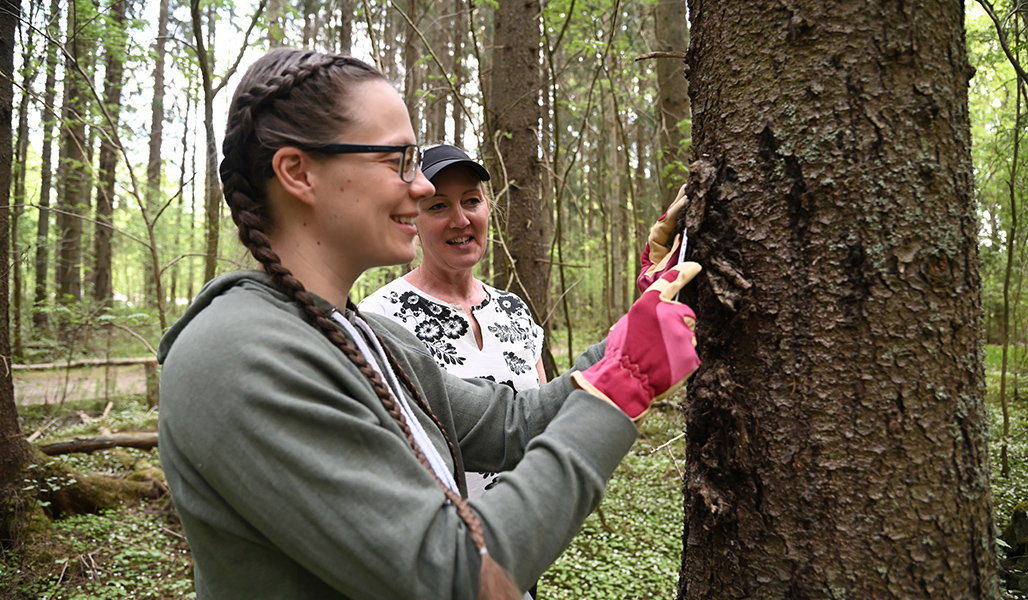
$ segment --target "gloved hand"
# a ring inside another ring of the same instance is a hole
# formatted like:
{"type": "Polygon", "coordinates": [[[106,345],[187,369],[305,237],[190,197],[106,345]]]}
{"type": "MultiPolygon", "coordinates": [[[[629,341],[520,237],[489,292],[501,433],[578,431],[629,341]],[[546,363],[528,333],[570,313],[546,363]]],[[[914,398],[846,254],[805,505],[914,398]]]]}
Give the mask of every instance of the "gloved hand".
{"type": "Polygon", "coordinates": [[[652,401],[663,399],[678,389],[701,362],[695,351],[696,342],[692,329],[695,325],[695,315],[689,307],[674,300],[676,293],[702,270],[699,264],[685,261],[669,269],[654,282],[611,329],[603,358],[588,369],[573,373],[572,380],[575,386],[600,397],[618,406],[634,421],[640,420],[648,410],[652,401]]]}
{"type": "Polygon", "coordinates": [[[637,279],[637,286],[641,293],[653,283],[669,268],[668,263],[676,259],[681,239],[677,235],[669,245],[670,236],[674,233],[678,214],[687,204],[686,185],[682,185],[675,200],[664,214],[657,221],[652,227],[648,237],[647,244],[640,257],[641,271],[637,279]]]}

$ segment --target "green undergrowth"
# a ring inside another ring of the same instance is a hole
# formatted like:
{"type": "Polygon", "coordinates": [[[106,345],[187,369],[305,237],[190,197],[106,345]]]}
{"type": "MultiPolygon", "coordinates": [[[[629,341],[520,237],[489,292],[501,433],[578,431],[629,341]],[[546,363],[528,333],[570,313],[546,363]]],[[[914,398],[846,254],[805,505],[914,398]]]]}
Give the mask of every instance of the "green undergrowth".
{"type": "Polygon", "coordinates": [[[46,404],[22,406],[18,408],[19,423],[23,434],[29,436],[36,434],[34,441],[40,443],[82,437],[92,437],[115,432],[152,432],[157,430],[158,420],[158,411],[156,407],[149,407],[145,395],[136,394],[115,398],[109,401],[100,399],[59,404],[46,404]]]}
{"type": "Polygon", "coordinates": [[[192,558],[169,501],[161,500],[156,502],[57,519],[44,531],[36,530],[18,554],[3,554],[0,565],[0,596],[6,600],[36,599],[59,600],[106,600],[144,598],[158,599],[195,597],[192,590],[192,558]]]}
{"type": "MultiPolygon", "coordinates": [[[[683,518],[681,471],[685,462],[685,418],[674,402],[656,405],[640,426],[640,437],[612,477],[600,508],[588,518],[569,548],[539,580],[539,597],[549,600],[578,599],[616,600],[675,597],[681,561],[683,518]]],[[[52,520],[36,515],[45,526],[33,526],[20,554],[0,554],[0,600],[55,599],[192,598],[192,559],[169,498],[154,501],[52,520]]],[[[61,407],[34,406],[20,408],[21,426],[26,435],[40,430],[37,443],[123,431],[155,431],[158,413],[147,406],[144,396],[117,399],[108,411],[105,403],[70,403],[61,407]]],[[[999,449],[1002,443],[1002,416],[990,368],[989,383],[990,449],[995,516],[998,529],[1008,524],[1014,505],[1028,498],[1028,404],[1023,396],[1009,399],[1010,433],[1006,439],[1010,476],[1000,474],[999,449]]],[[[140,461],[160,466],[157,450],[119,449],[85,454],[72,454],[54,458],[79,471],[116,475],[128,473],[140,461]]]]}
{"type": "Polygon", "coordinates": [[[652,410],[640,426],[640,437],[610,480],[601,507],[588,518],[568,549],[543,576],[538,586],[539,598],[577,600],[582,598],[620,600],[626,599],[675,598],[681,562],[683,518],[682,475],[685,453],[684,418],[682,412],[669,402],[652,410]]]}

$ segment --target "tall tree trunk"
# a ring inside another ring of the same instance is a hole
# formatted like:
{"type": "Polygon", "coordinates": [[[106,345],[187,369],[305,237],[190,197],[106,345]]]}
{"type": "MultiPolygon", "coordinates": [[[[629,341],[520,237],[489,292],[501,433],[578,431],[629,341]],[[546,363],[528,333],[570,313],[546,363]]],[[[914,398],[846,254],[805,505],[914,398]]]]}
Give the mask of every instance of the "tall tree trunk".
{"type": "Polygon", "coordinates": [[[966,58],[962,2],[755,1],[731,3],[690,0],[693,145],[699,191],[685,213],[695,260],[706,267],[696,286],[701,366],[689,388],[684,543],[679,595],[681,599],[925,598],[998,599],[986,427],[977,220],[973,195],[967,88],[972,71],[966,58]]]}
{"type": "MultiPolygon", "coordinates": [[[[467,32],[468,11],[465,0],[453,0],[453,51],[450,72],[454,80],[454,88],[462,91],[466,78],[464,65],[465,57],[465,39],[467,32]]],[[[453,97],[450,102],[452,119],[454,126],[453,144],[463,148],[465,144],[463,140],[465,123],[465,116],[462,107],[463,98],[453,97]]]]}
{"type": "MultiPolygon", "coordinates": [[[[189,156],[191,127],[190,118],[195,104],[190,93],[185,98],[183,110],[183,130],[181,142],[180,168],[178,189],[179,191],[178,208],[174,230],[173,247],[177,253],[183,246],[182,242],[183,228],[182,220],[186,212],[186,191],[188,174],[195,171],[186,169],[189,156]]],[[[179,293],[179,274],[183,268],[178,262],[171,268],[171,273],[168,298],[169,305],[174,308],[177,304],[177,300],[179,293]]],[[[190,248],[192,244],[192,227],[186,234],[186,242],[185,247],[190,248]]],[[[188,214],[191,221],[194,214],[191,205],[188,214]]],[[[184,266],[186,270],[191,270],[190,262],[186,261],[184,266]]]]}
{"type": "Polygon", "coordinates": [[[218,159],[217,144],[214,126],[214,103],[215,93],[212,80],[212,60],[207,52],[199,9],[199,0],[191,0],[194,35],[197,49],[197,61],[201,73],[204,96],[204,124],[206,136],[205,155],[206,166],[205,193],[206,235],[205,282],[213,279],[216,273],[219,240],[221,191],[218,179],[218,159]]]}
{"type": "Polygon", "coordinates": [[[416,131],[422,131],[418,100],[419,82],[417,63],[422,45],[412,24],[417,22],[417,0],[407,0],[406,7],[406,12],[409,22],[405,20],[404,31],[403,59],[404,69],[404,100],[416,131]]]}
{"type": "MultiPolygon", "coordinates": [[[[113,211],[119,150],[114,143],[115,133],[101,137],[98,176],[99,181],[95,211],[96,231],[94,239],[94,252],[93,297],[103,303],[109,303],[113,296],[112,273],[112,259],[113,211]]],[[[116,130],[119,125],[124,68],[125,28],[128,0],[114,0],[110,9],[111,23],[105,35],[105,45],[107,56],[104,96],[104,102],[111,120],[108,126],[116,130]]]]}
{"type": "MultiPolygon", "coordinates": [[[[43,105],[42,139],[39,210],[35,248],[34,268],[35,272],[34,298],[34,306],[38,309],[45,303],[47,296],[47,278],[49,270],[49,254],[50,197],[52,186],[52,159],[53,133],[56,115],[52,109],[56,96],[56,75],[58,56],[58,46],[53,40],[60,39],[60,0],[51,0],[50,11],[47,18],[49,37],[46,53],[46,75],[43,105]]],[[[37,309],[33,314],[33,323],[36,328],[43,329],[47,326],[47,313],[37,309]]]]}
{"type": "Polygon", "coordinates": [[[499,186],[509,185],[507,192],[509,211],[505,228],[507,249],[513,261],[514,279],[512,289],[526,301],[537,321],[541,322],[547,314],[548,304],[547,260],[552,227],[550,207],[541,205],[540,197],[539,128],[541,115],[540,102],[541,63],[540,5],[537,0],[522,2],[502,2],[496,10],[494,24],[495,33],[489,109],[491,125],[505,169],[507,180],[498,182],[499,186]]]}
{"type": "MultiPolygon", "coordinates": [[[[1008,182],[1010,213],[1010,222],[1006,239],[1007,255],[1002,292],[1003,300],[1000,326],[1002,351],[999,395],[1002,411],[1002,439],[1000,456],[1002,477],[1009,477],[1010,471],[1008,452],[1008,443],[1010,428],[1010,416],[1007,395],[1007,377],[1009,362],[1011,315],[1011,303],[1010,296],[1015,257],[1015,248],[1020,235],[1018,227],[1018,196],[1017,181],[1020,143],[1023,132],[1021,123],[1022,119],[1023,86],[1015,86],[1015,125],[1012,131],[1012,157],[1010,163],[1010,173],[1008,182]]],[[[1020,46],[1017,14],[1013,14],[1011,19],[1015,36],[1015,48],[1020,46]]]]}
{"type": "MultiPolygon", "coordinates": [[[[430,141],[450,142],[446,134],[447,110],[451,94],[446,81],[447,73],[442,71],[433,60],[426,70],[429,84],[424,117],[425,140],[430,141]],[[437,78],[433,83],[432,74],[437,78]]],[[[452,58],[449,62],[446,58],[454,56],[451,40],[453,15],[444,14],[448,11],[443,10],[441,15],[437,14],[431,20],[427,19],[422,21],[430,24],[429,28],[424,32],[432,49],[437,55],[439,62],[444,65],[452,65],[452,58]]]]}
{"type": "MultiPolygon", "coordinates": [[[[13,340],[12,349],[13,356],[19,358],[24,356],[22,334],[22,307],[23,285],[22,253],[28,251],[20,248],[19,225],[20,216],[24,213],[26,198],[27,159],[29,144],[29,124],[30,100],[33,95],[34,82],[39,71],[38,64],[35,60],[36,45],[35,28],[26,26],[22,30],[22,90],[18,113],[18,123],[12,172],[14,183],[13,204],[10,216],[10,245],[12,253],[12,291],[11,295],[12,311],[10,320],[13,340]]],[[[36,5],[31,5],[26,22],[31,23],[35,22],[36,5]]]]}
{"type": "Polygon", "coordinates": [[[268,5],[268,34],[267,39],[270,48],[280,47],[284,42],[285,0],[269,0],[268,5]]]}
{"type": "MultiPolygon", "coordinates": [[[[657,124],[660,147],[660,178],[665,208],[673,201],[681,184],[686,179],[686,141],[691,137],[689,85],[685,75],[684,61],[674,58],[659,58],[656,65],[658,94],[657,111],[657,124]]],[[[655,12],[656,51],[670,53],[684,53],[689,46],[689,32],[686,0],[659,0],[655,12]]]]}
{"type": "MultiPolygon", "coordinates": [[[[161,186],[162,174],[162,158],[163,128],[165,117],[164,101],[165,97],[165,73],[166,43],[168,35],[169,9],[169,0],[160,0],[158,22],[158,35],[154,44],[155,55],[153,95],[151,105],[151,114],[147,169],[147,181],[145,191],[146,220],[153,219],[158,214],[162,200],[161,186]]],[[[145,301],[149,306],[159,306],[157,274],[154,266],[148,265],[145,271],[145,301]]]]}
{"type": "Polygon", "coordinates": [[[60,301],[67,299],[79,300],[82,296],[82,262],[83,208],[88,204],[90,163],[85,119],[89,112],[89,91],[80,70],[86,63],[91,49],[82,32],[90,18],[86,3],[81,0],[75,0],[69,4],[67,39],[65,50],[64,88],[65,94],[61,143],[64,156],[60,168],[61,190],[57,203],[60,213],[58,221],[59,237],[57,257],[56,282],[60,301]]]}
{"type": "MultiPolygon", "coordinates": [[[[0,378],[0,506],[5,507],[0,512],[0,548],[9,548],[18,542],[19,510],[13,510],[12,499],[21,485],[24,467],[28,459],[28,445],[21,433],[17,415],[11,370],[4,369],[0,378]]],[[[20,3],[9,0],[0,0],[0,208],[0,264],[9,264],[9,220],[11,179],[14,48],[18,20],[20,15],[20,3]]],[[[10,356],[8,281],[7,277],[0,277],[0,356],[10,356]]]]}
{"type": "Polygon", "coordinates": [[[340,20],[340,25],[338,41],[338,49],[340,53],[346,54],[350,54],[352,47],[353,25],[353,15],[354,9],[353,4],[353,0],[338,0],[340,20]]]}

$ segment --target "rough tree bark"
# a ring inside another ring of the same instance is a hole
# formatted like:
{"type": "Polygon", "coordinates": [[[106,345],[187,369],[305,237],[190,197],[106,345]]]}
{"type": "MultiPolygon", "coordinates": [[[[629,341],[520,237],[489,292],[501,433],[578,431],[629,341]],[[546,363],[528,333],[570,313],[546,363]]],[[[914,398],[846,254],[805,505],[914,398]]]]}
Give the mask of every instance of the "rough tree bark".
{"type": "Polygon", "coordinates": [[[905,2],[812,0],[737,2],[690,1],[693,152],[698,159],[696,200],[687,209],[692,258],[705,266],[694,300],[703,365],[690,385],[683,560],[679,589],[680,599],[998,598],[986,436],[981,304],[966,85],[973,73],[965,53],[962,1],[905,2]]]}

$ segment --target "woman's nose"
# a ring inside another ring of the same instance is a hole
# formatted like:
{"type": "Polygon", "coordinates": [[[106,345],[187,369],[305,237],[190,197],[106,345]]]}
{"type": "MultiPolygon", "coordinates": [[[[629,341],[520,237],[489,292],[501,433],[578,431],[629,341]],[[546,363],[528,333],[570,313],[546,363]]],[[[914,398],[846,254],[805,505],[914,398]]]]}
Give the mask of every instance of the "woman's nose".
{"type": "Polygon", "coordinates": [[[463,208],[458,206],[453,209],[451,216],[451,226],[455,228],[462,228],[469,224],[470,222],[463,208]]]}

